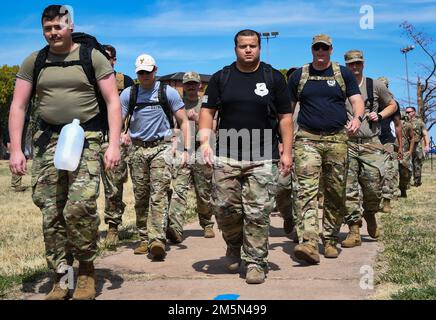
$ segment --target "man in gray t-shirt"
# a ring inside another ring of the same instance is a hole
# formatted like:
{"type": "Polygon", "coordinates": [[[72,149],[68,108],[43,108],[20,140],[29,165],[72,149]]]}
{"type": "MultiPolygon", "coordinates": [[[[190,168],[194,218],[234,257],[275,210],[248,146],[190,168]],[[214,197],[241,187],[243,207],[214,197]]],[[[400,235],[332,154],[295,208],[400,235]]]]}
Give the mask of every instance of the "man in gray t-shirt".
{"type": "MultiPolygon", "coordinates": [[[[397,107],[392,95],[383,83],[363,76],[364,63],[363,54],[360,50],[351,50],[345,53],[345,64],[353,73],[359,85],[359,89],[365,101],[365,116],[360,119],[361,123],[359,131],[348,139],[348,169],[346,193],[346,211],[344,223],[348,224],[350,231],[346,239],[342,243],[342,247],[349,248],[361,245],[360,229],[362,217],[361,207],[363,209],[363,216],[366,220],[368,233],[373,238],[377,238],[379,234],[376,221],[375,214],[379,209],[381,198],[381,188],[384,175],[384,149],[378,138],[381,132],[381,120],[390,116],[396,111],[397,107]],[[363,195],[363,200],[360,199],[360,188],[363,195]]],[[[347,102],[347,114],[351,120],[351,106],[347,102]]]]}
{"type": "Polygon", "coordinates": [[[171,149],[171,139],[173,135],[172,127],[173,115],[177,121],[183,134],[184,148],[181,166],[185,165],[188,159],[188,152],[190,148],[190,140],[189,123],[182,100],[176,90],[168,86],[164,86],[156,78],[157,67],[154,58],[146,54],[142,54],[136,59],[135,70],[140,84],[125,89],[120,96],[123,118],[129,117],[128,122],[128,127],[132,145],[129,162],[135,199],[136,222],[141,241],[140,245],[134,250],[134,254],[145,254],[149,251],[154,259],[162,260],[165,256],[166,231],[168,215],[168,195],[170,191],[171,177],[171,165],[169,160],[173,153],[171,149]],[[132,90],[137,93],[131,95],[132,90]],[[131,102],[131,98],[136,100],[131,102]]]}

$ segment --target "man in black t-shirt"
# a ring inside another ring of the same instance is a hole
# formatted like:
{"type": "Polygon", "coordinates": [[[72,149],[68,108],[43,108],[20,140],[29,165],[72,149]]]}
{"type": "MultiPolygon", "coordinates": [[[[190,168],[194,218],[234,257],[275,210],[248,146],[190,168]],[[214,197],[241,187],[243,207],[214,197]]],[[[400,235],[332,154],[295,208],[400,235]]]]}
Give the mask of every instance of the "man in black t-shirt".
{"type": "Polygon", "coordinates": [[[289,175],[292,165],[292,140],[293,132],[291,103],[285,80],[279,71],[260,61],[260,34],[252,30],[241,30],[234,38],[235,44],[236,62],[213,75],[210,81],[203,100],[199,124],[202,156],[205,162],[210,165],[214,162],[212,197],[216,219],[227,245],[227,269],[232,272],[238,271],[241,261],[245,261],[247,268],[246,282],[250,284],[264,283],[267,268],[269,217],[274,205],[275,185],[277,178],[277,163],[280,158],[280,171],[283,176],[289,175]],[[218,135],[215,161],[209,142],[212,130],[214,116],[218,111],[218,135]],[[278,130],[280,130],[283,143],[283,152],[279,155],[278,144],[278,130]]]}
{"type": "Polygon", "coordinates": [[[319,231],[317,205],[317,196],[319,189],[320,178],[324,178],[324,201],[323,234],[325,249],[325,258],[335,258],[339,255],[336,247],[339,232],[345,210],[345,192],[347,171],[347,134],[354,134],[359,130],[364,110],[364,104],[356,80],[351,72],[346,68],[330,61],[330,57],[333,49],[331,38],[327,35],[321,34],[314,37],[312,43],[313,62],[304,66],[293,73],[288,81],[291,97],[293,104],[300,102],[300,109],[298,119],[299,130],[296,135],[295,148],[295,161],[296,171],[299,187],[296,208],[299,221],[298,226],[298,235],[303,242],[295,247],[294,252],[296,257],[312,264],[319,263],[320,259],[318,249],[319,231]],[[352,120],[347,123],[347,114],[345,104],[347,97],[353,106],[354,116],[352,120]]]}

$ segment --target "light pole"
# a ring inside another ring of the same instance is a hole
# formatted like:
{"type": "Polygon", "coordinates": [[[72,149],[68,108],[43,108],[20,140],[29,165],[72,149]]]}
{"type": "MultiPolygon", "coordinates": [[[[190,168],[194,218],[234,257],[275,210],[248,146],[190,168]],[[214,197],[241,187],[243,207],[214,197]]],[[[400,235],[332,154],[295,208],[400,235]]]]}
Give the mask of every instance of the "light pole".
{"type": "Polygon", "coordinates": [[[260,37],[267,40],[267,59],[266,59],[269,64],[269,39],[276,38],[279,34],[279,32],[263,32],[261,33],[262,37],[260,37]]]}
{"type": "Polygon", "coordinates": [[[408,103],[409,107],[411,105],[410,100],[410,92],[409,83],[408,70],[407,53],[415,48],[415,46],[411,45],[401,49],[399,50],[404,54],[405,58],[406,66],[406,75],[407,83],[408,99],[408,103]]]}

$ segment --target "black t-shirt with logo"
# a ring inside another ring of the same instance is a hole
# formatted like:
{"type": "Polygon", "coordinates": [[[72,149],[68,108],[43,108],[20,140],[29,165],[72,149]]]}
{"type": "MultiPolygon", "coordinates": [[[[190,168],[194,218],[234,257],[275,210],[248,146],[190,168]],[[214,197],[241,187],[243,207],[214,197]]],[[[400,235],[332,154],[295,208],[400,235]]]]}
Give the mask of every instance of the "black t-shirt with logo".
{"type": "MultiPolygon", "coordinates": [[[[317,132],[334,132],[340,130],[346,125],[347,117],[345,102],[342,91],[339,85],[336,81],[319,80],[308,80],[305,85],[298,100],[297,93],[298,87],[302,72],[301,68],[293,72],[288,82],[292,102],[300,101],[300,111],[298,117],[298,123],[301,128],[317,132]]],[[[354,76],[348,68],[340,66],[341,73],[345,83],[347,97],[360,93],[359,87],[354,76]]],[[[310,63],[309,72],[310,76],[314,76],[329,77],[333,76],[333,68],[331,66],[323,70],[315,70],[310,63]]]]}
{"type": "Polygon", "coordinates": [[[400,108],[398,102],[396,102],[397,104],[397,109],[394,114],[387,118],[382,120],[381,123],[381,133],[379,137],[380,141],[382,144],[391,143],[395,143],[396,139],[396,138],[392,133],[391,127],[391,123],[394,119],[396,116],[400,118],[401,118],[400,108]]]}
{"type": "Polygon", "coordinates": [[[242,160],[250,161],[279,159],[278,142],[275,122],[270,119],[267,104],[273,94],[275,109],[278,114],[291,113],[291,101],[284,76],[278,70],[272,69],[273,88],[268,88],[264,77],[263,62],[256,71],[247,73],[239,71],[234,62],[230,67],[229,78],[220,97],[220,88],[221,70],[214,74],[211,78],[206,91],[202,107],[212,109],[219,109],[219,127],[216,154],[241,161],[242,160]]]}

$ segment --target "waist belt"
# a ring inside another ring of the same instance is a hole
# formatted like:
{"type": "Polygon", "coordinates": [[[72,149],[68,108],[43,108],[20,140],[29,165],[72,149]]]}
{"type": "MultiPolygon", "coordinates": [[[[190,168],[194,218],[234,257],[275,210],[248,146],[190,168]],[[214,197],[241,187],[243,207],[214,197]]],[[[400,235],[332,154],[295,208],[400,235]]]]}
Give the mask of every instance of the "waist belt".
{"type": "MultiPolygon", "coordinates": [[[[90,131],[95,132],[104,130],[103,129],[103,125],[102,120],[100,114],[98,114],[98,115],[89,120],[85,122],[80,124],[80,125],[84,130],[85,131],[90,131]]],[[[41,119],[40,118],[39,126],[40,130],[45,131],[49,131],[57,133],[60,133],[61,129],[67,124],[56,125],[50,124],[41,119]]]]}
{"type": "Polygon", "coordinates": [[[376,137],[366,138],[352,137],[348,139],[350,140],[348,141],[355,143],[360,144],[376,142],[376,143],[380,144],[380,143],[377,139],[376,141],[376,137]]]}
{"type": "Polygon", "coordinates": [[[315,131],[304,128],[300,126],[300,128],[301,130],[314,135],[325,136],[329,136],[337,134],[343,132],[344,128],[343,130],[342,128],[334,131],[315,131]]]}
{"type": "Polygon", "coordinates": [[[140,146],[145,148],[149,148],[157,146],[163,143],[167,143],[164,138],[161,138],[156,140],[150,141],[144,141],[136,139],[132,139],[132,144],[135,145],[140,146]]]}

